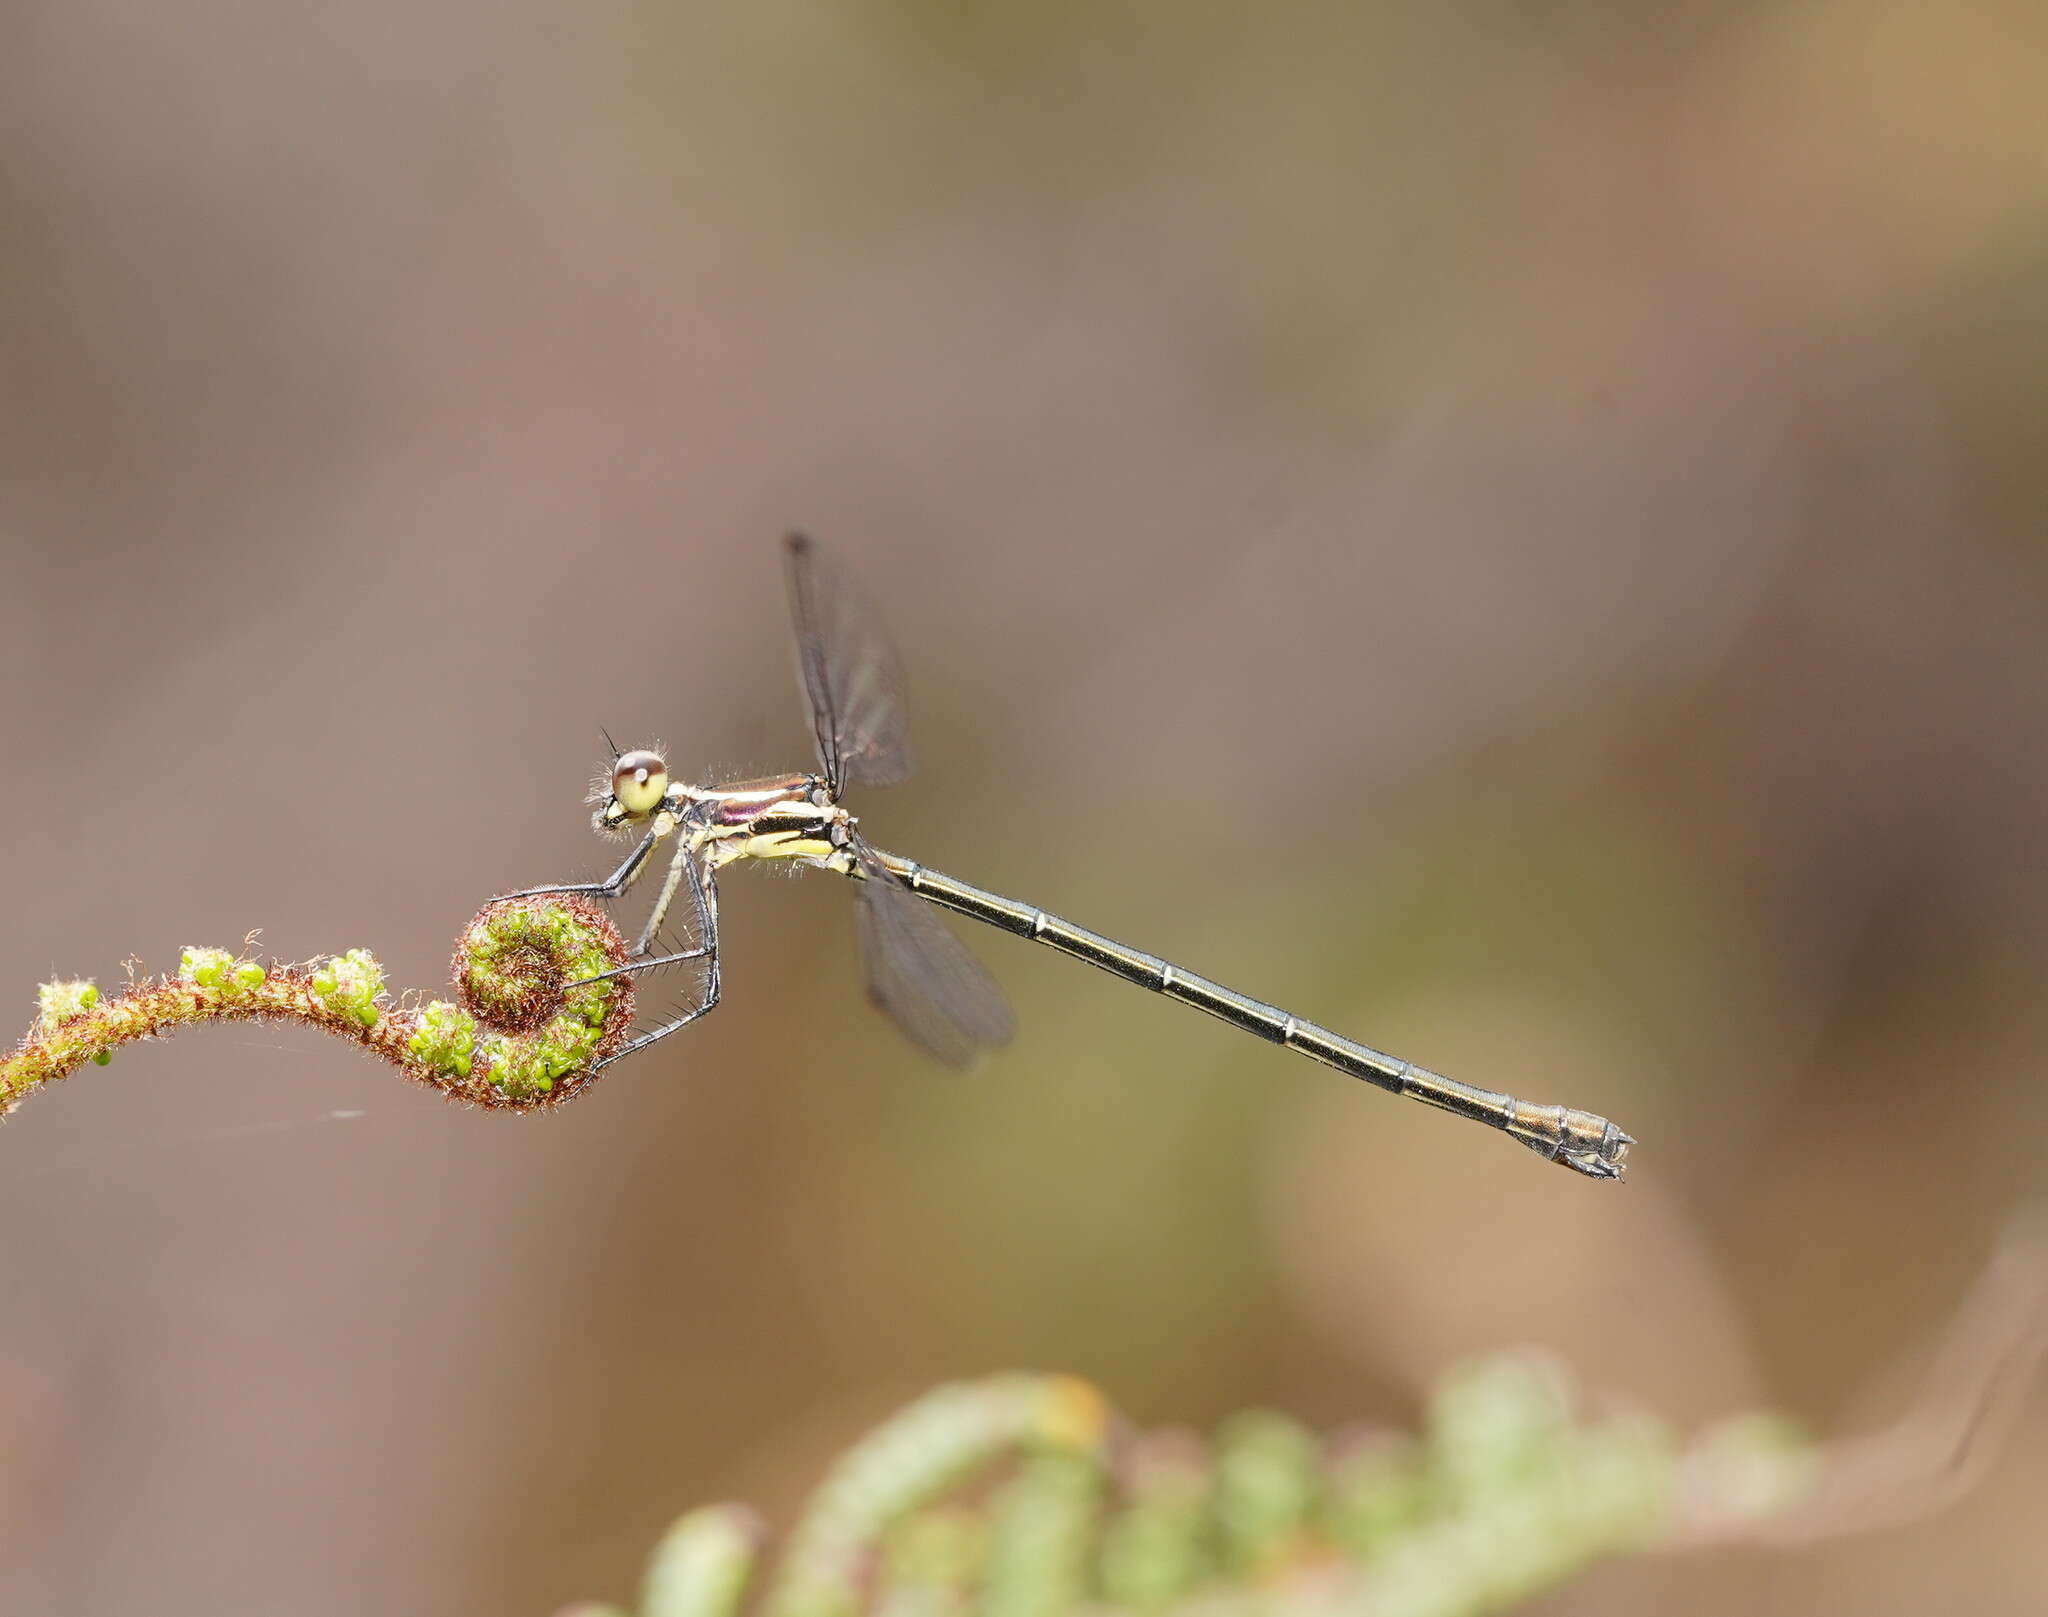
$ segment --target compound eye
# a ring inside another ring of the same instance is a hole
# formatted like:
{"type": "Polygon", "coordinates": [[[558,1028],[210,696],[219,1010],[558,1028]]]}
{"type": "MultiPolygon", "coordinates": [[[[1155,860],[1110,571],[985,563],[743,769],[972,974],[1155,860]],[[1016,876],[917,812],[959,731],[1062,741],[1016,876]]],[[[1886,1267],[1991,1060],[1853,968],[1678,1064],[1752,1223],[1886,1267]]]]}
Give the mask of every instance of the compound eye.
{"type": "Polygon", "coordinates": [[[616,760],[611,783],[613,796],[628,814],[636,817],[652,813],[663,801],[668,783],[665,761],[657,753],[641,750],[626,753],[616,760]]]}

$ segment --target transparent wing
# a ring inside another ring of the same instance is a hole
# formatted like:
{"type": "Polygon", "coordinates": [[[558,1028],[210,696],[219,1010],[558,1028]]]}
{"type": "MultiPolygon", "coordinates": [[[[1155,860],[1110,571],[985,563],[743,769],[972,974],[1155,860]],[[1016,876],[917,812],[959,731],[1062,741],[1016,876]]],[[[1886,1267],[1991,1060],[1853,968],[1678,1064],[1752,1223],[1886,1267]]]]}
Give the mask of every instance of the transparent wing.
{"type": "Polygon", "coordinates": [[[867,878],[859,884],[857,918],[861,956],[870,997],[913,1043],[947,1065],[966,1068],[984,1051],[1007,1043],[1014,1034],[1014,1017],[996,981],[936,913],[865,848],[856,853],[867,878]]]}
{"type": "Polygon", "coordinates": [[[848,781],[887,787],[909,778],[911,766],[894,656],[879,617],[869,601],[808,535],[792,534],[786,539],[787,575],[801,677],[810,708],[820,766],[835,797],[848,781]]]}

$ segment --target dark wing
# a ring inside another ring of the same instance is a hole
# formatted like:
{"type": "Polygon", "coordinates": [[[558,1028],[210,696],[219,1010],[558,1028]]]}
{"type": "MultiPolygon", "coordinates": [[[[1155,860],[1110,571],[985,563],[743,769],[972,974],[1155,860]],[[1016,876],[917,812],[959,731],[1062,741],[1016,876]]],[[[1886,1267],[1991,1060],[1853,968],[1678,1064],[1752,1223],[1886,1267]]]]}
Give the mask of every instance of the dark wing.
{"type": "Polygon", "coordinates": [[[835,797],[849,781],[886,787],[907,780],[911,767],[894,655],[874,607],[809,536],[795,532],[786,539],[788,585],[802,681],[809,704],[820,765],[835,797]]]}
{"type": "Polygon", "coordinates": [[[947,1065],[966,1068],[984,1051],[1007,1043],[1014,1034],[1014,1016],[994,979],[937,914],[867,849],[857,851],[866,879],[861,882],[857,910],[860,951],[870,997],[913,1043],[947,1065]]]}

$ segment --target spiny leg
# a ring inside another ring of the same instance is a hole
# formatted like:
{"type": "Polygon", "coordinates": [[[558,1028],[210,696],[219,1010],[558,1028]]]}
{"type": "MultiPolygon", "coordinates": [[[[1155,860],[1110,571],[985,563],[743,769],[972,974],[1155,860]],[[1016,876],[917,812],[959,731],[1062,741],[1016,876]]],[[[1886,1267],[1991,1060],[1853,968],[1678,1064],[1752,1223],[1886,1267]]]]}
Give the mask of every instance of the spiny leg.
{"type": "MultiPolygon", "coordinates": [[[[611,899],[619,897],[637,879],[656,844],[665,833],[658,824],[651,828],[613,874],[600,882],[543,886],[502,895],[501,899],[563,895],[577,895],[611,899]]],[[[640,946],[644,952],[645,939],[640,946]]]]}
{"type": "MultiPolygon", "coordinates": [[[[659,924],[659,915],[644,931],[633,957],[623,964],[568,985],[577,987],[623,975],[701,959],[710,959],[712,973],[716,973],[716,910],[715,887],[707,898],[706,885],[699,872],[694,858],[687,858],[685,866],[690,882],[699,935],[707,940],[698,947],[658,957],[646,958],[644,952],[659,924]]],[[[676,867],[672,866],[665,893],[671,892],[677,881],[676,867]]],[[[679,856],[687,855],[687,843],[678,848],[679,856]]],[[[666,897],[659,908],[666,908],[666,897]]]]}
{"type": "Polygon", "coordinates": [[[624,975],[649,971],[671,965],[702,959],[713,959],[712,949],[706,947],[700,947],[658,957],[629,959],[627,963],[584,979],[579,979],[566,986],[579,987],[624,975]]]}
{"type": "MultiPolygon", "coordinates": [[[[695,911],[698,934],[708,940],[697,948],[647,958],[647,944],[651,943],[660,918],[648,922],[628,963],[591,976],[582,976],[570,984],[571,989],[582,989],[587,982],[604,982],[608,976],[624,976],[629,972],[650,972],[664,966],[679,966],[688,960],[711,960],[711,970],[717,973],[717,889],[707,902],[704,883],[696,871],[696,860],[687,860],[690,879],[690,904],[695,911]]],[[[671,867],[666,893],[676,886],[676,868],[671,867]]],[[[679,857],[688,855],[688,842],[675,848],[679,857]]]]}
{"type": "Polygon", "coordinates": [[[705,912],[704,890],[697,873],[695,857],[688,838],[680,837],[660,893],[650,911],[633,951],[635,956],[646,955],[662,925],[673,901],[683,874],[688,871],[692,883],[695,906],[701,923],[705,912]]]}
{"type": "MultiPolygon", "coordinates": [[[[699,948],[653,961],[641,961],[605,973],[592,981],[630,971],[642,971],[661,965],[701,958],[707,962],[704,996],[701,1002],[686,1012],[632,1039],[610,1056],[594,1064],[593,1072],[646,1048],[693,1022],[718,1005],[722,986],[718,949],[718,910],[715,880],[708,870],[700,872],[697,859],[687,854],[687,844],[683,847],[685,871],[689,880],[701,943],[699,948]]],[[[672,870],[669,886],[674,887],[676,876],[672,870]]]]}

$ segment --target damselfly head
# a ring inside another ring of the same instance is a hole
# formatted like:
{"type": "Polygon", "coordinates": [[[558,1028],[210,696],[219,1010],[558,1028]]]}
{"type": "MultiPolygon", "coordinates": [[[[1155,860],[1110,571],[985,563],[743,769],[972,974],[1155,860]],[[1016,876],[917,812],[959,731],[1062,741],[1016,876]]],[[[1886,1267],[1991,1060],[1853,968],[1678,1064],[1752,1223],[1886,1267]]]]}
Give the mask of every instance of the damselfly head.
{"type": "Polygon", "coordinates": [[[632,750],[616,757],[608,780],[601,781],[593,799],[599,803],[592,822],[600,832],[613,831],[653,814],[665,802],[669,781],[663,756],[651,750],[632,750]]]}

